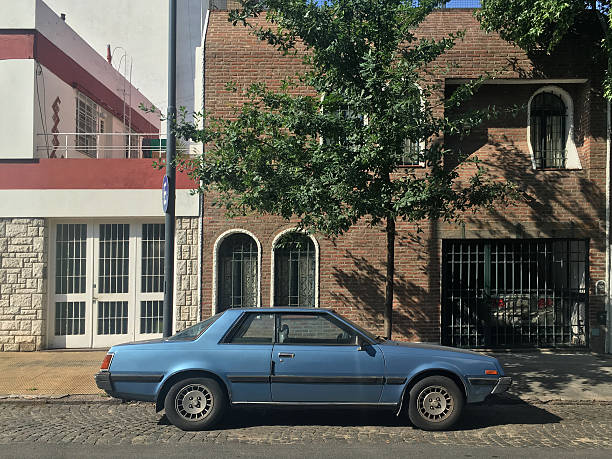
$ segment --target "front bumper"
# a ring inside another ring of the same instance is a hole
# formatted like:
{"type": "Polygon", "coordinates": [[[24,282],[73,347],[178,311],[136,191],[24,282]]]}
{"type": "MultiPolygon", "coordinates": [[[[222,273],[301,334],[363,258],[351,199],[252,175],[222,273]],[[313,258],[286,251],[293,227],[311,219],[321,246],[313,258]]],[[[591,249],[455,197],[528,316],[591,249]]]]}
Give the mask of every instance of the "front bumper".
{"type": "Polygon", "coordinates": [[[500,377],[497,383],[493,389],[491,393],[492,394],[497,394],[502,393],[508,390],[510,387],[512,383],[512,378],[510,377],[500,377]]]}
{"type": "Polygon", "coordinates": [[[96,373],[95,378],[97,387],[101,389],[110,394],[113,390],[109,371],[103,371],[96,373]]]}

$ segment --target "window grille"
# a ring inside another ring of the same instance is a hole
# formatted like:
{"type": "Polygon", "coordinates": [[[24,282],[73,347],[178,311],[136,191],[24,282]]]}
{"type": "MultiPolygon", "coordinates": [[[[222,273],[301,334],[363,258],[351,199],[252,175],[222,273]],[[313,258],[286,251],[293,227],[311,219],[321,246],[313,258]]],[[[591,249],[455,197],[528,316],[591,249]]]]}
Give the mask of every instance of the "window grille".
{"type": "Polygon", "coordinates": [[[535,347],[586,346],[588,307],[588,241],[573,239],[532,239],[528,240],[448,240],[443,242],[442,344],[460,347],[535,347]]]}
{"type": "Polygon", "coordinates": [[[128,301],[100,301],[98,304],[98,326],[97,335],[103,335],[128,334],[128,301]]]}
{"type": "Polygon", "coordinates": [[[256,243],[251,237],[245,234],[237,233],[229,236],[223,240],[219,249],[218,272],[218,310],[222,311],[229,308],[250,307],[257,307],[258,287],[258,252],[256,243]]]}
{"type": "Polygon", "coordinates": [[[85,95],[78,93],[76,103],[76,130],[77,134],[75,139],[76,147],[78,151],[91,157],[97,157],[97,141],[96,134],[98,131],[98,115],[99,109],[97,104],[85,95]]]}
{"type": "Polygon", "coordinates": [[[158,300],[154,301],[141,301],[140,304],[141,309],[140,312],[140,334],[162,333],[163,331],[162,327],[163,323],[163,301],[158,300]]]}
{"type": "Polygon", "coordinates": [[[165,224],[142,224],[142,232],[141,279],[141,290],[144,293],[157,292],[163,292],[164,272],[164,254],[165,224]]]}
{"type": "Polygon", "coordinates": [[[101,224],[99,227],[99,264],[98,287],[99,293],[128,293],[129,285],[129,224],[101,224]]]}
{"type": "Polygon", "coordinates": [[[72,294],[85,293],[86,289],[86,261],[87,225],[83,224],[58,224],[57,227],[55,264],[56,262],[55,279],[55,294],[72,294]]]}
{"type": "Polygon", "coordinates": [[[537,168],[564,168],[566,163],[566,137],[567,139],[566,127],[567,109],[562,99],[555,94],[543,92],[535,96],[532,100],[530,109],[531,127],[531,144],[537,168]]]}
{"type": "Polygon", "coordinates": [[[421,145],[419,142],[415,142],[407,138],[404,142],[403,151],[400,166],[418,166],[422,164],[423,160],[423,153],[421,149],[421,145]]]}
{"type": "Polygon", "coordinates": [[[315,307],[315,251],[314,244],[308,236],[297,233],[290,233],[281,240],[274,249],[275,267],[275,293],[274,306],[315,307]]]}
{"type": "Polygon", "coordinates": [[[85,302],[64,302],[55,302],[55,336],[78,335],[85,335],[85,302]]]}

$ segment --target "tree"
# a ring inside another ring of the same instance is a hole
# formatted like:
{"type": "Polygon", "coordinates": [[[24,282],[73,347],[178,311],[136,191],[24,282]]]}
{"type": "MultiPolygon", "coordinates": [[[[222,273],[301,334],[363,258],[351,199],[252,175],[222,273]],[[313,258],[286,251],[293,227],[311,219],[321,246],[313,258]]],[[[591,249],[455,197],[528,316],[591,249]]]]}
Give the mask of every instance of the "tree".
{"type": "Polygon", "coordinates": [[[428,219],[457,220],[461,212],[492,204],[509,196],[511,185],[490,180],[477,160],[445,146],[444,135],[462,135],[491,114],[489,110],[462,112],[457,110],[462,100],[474,91],[480,82],[464,86],[445,101],[436,100],[436,86],[425,81],[427,70],[436,59],[453,46],[460,33],[438,40],[416,37],[416,26],[442,2],[423,0],[418,8],[403,0],[265,0],[266,10],[258,0],[242,0],[242,9],[229,13],[234,25],[243,25],[282,53],[301,55],[308,70],[284,81],[280,89],[272,90],[260,82],[243,89],[231,83],[228,90],[243,92],[246,101],[229,120],[204,114],[205,126],[202,130],[190,123],[181,123],[175,128],[182,137],[207,143],[206,155],[186,165],[202,183],[201,192],[213,192],[218,206],[224,206],[231,215],[253,212],[277,215],[285,219],[296,219],[298,227],[335,237],[341,235],[362,219],[374,226],[385,225],[387,248],[384,321],[386,338],[391,338],[394,282],[396,219],[418,222],[428,219]],[[425,145],[417,153],[425,168],[400,171],[396,168],[406,153],[406,144],[425,145]],[[472,162],[471,173],[460,177],[459,167],[472,162]],[[253,19],[265,14],[267,21],[262,27],[253,19]],[[298,87],[311,89],[311,96],[295,91],[298,87]]]}
{"type": "Polygon", "coordinates": [[[609,14],[610,0],[578,0],[482,0],[482,7],[476,14],[484,29],[488,31],[497,31],[502,38],[513,43],[526,50],[532,50],[541,49],[550,53],[568,33],[572,32],[580,21],[590,18],[595,17],[600,25],[603,36],[601,43],[602,50],[606,53],[608,61],[608,67],[604,84],[604,95],[608,100],[612,99],[612,25],[609,14]]]}

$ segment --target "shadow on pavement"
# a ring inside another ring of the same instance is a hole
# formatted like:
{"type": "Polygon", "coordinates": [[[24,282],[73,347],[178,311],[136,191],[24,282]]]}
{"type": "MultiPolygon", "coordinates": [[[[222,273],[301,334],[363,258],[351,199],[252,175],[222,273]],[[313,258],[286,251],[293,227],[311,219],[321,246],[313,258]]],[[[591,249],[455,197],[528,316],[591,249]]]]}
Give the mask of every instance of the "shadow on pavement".
{"type": "Polygon", "coordinates": [[[513,376],[513,383],[510,389],[510,394],[520,394],[525,398],[539,398],[577,400],[612,400],[612,360],[609,356],[586,353],[540,353],[535,351],[522,353],[505,354],[499,353],[494,355],[502,364],[507,375],[513,376]]]}
{"type": "MultiPolygon", "coordinates": [[[[412,427],[407,415],[395,416],[394,412],[378,409],[365,410],[351,409],[330,409],[316,408],[312,409],[280,408],[248,408],[240,407],[231,409],[216,430],[229,430],[260,426],[328,426],[363,427],[367,426],[376,427],[412,427]]],[[[558,423],[563,419],[544,409],[520,400],[502,400],[494,399],[482,404],[466,406],[462,417],[453,430],[469,430],[501,425],[524,424],[549,424],[558,423]]],[[[170,425],[164,414],[157,424],[162,425],[170,425]]]]}

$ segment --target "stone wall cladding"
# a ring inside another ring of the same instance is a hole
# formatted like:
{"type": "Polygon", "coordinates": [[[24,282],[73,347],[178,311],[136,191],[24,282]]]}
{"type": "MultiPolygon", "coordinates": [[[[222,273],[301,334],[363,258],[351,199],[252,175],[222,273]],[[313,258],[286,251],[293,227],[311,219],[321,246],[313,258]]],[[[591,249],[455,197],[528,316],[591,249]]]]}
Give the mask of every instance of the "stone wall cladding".
{"type": "Polygon", "coordinates": [[[47,301],[47,280],[46,276],[48,227],[44,219],[30,218],[1,218],[0,223],[0,351],[33,351],[43,349],[45,345],[45,312],[47,301]]]}
{"type": "Polygon", "coordinates": [[[195,324],[198,320],[199,314],[199,289],[198,274],[199,228],[199,217],[180,217],[176,219],[176,231],[175,235],[176,245],[176,271],[175,275],[176,283],[176,296],[175,300],[176,310],[176,329],[178,331],[195,324]]]}
{"type": "MultiPolygon", "coordinates": [[[[605,103],[597,91],[603,68],[587,53],[575,51],[587,49],[583,41],[593,39],[586,34],[579,34],[561,44],[553,55],[527,55],[520,49],[502,40],[495,34],[482,31],[471,10],[449,10],[432,13],[418,28],[418,35],[437,38],[465,29],[465,38],[434,64],[426,80],[439,83],[445,91],[452,91],[447,79],[474,78],[488,72],[498,78],[550,80],[581,77],[586,83],[557,84],[573,97],[575,140],[582,166],[582,170],[533,170],[527,143],[527,103],[532,93],[545,84],[485,85],[473,101],[473,105],[523,106],[517,115],[497,118],[478,129],[461,145],[478,156],[493,175],[517,183],[524,196],[515,205],[467,215],[463,227],[435,222],[421,222],[422,233],[417,234],[415,225],[400,221],[397,225],[398,237],[396,248],[396,289],[394,301],[394,337],[404,340],[440,341],[441,263],[442,240],[453,238],[588,238],[590,242],[589,267],[591,293],[597,280],[605,279],[605,189],[606,137],[605,103]]],[[[320,237],[320,306],[335,309],[381,335],[384,299],[385,237],[382,229],[359,224],[334,242],[320,237]]],[[[210,14],[206,45],[206,110],[217,116],[231,116],[232,109],[243,102],[236,93],[230,94],[224,90],[226,81],[235,81],[242,87],[263,80],[273,88],[284,77],[300,71],[302,64],[296,56],[283,57],[272,47],[260,42],[243,27],[234,27],[227,20],[227,11],[214,11],[210,14]]],[[[212,311],[213,249],[215,241],[225,230],[240,228],[253,232],[262,244],[261,305],[270,305],[270,256],[273,237],[293,225],[274,217],[256,215],[228,220],[223,211],[210,205],[213,197],[205,196],[203,209],[202,316],[207,317],[212,311]]],[[[590,329],[598,328],[594,317],[604,307],[602,297],[590,296],[590,329]]],[[[603,336],[591,336],[590,345],[593,350],[603,350],[603,336]]]]}

